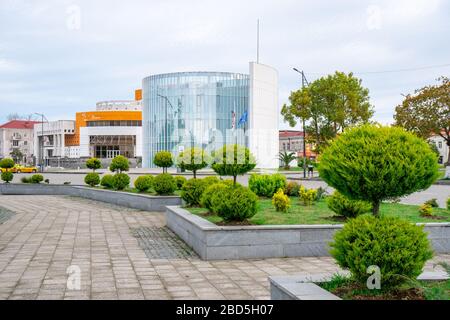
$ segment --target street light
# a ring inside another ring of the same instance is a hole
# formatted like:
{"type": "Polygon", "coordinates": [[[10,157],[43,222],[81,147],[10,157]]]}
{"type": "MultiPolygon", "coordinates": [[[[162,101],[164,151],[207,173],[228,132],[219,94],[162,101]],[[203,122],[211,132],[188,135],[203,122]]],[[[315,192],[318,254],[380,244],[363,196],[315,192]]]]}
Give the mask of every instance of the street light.
{"type": "MultiPolygon", "coordinates": [[[[305,122],[305,118],[302,118],[303,136],[303,164],[304,178],[306,178],[306,141],[305,122]]],[[[292,69],[300,74],[301,74],[302,80],[302,88],[304,88],[305,84],[307,81],[303,71],[304,70],[300,71],[295,67],[292,69]]]]}
{"type": "MultiPolygon", "coordinates": [[[[41,117],[41,136],[42,142],[40,146],[41,151],[40,152],[40,160],[41,170],[43,173],[44,169],[44,164],[43,166],[44,158],[44,117],[46,121],[48,124],[48,119],[46,118],[44,114],[38,113],[33,113],[36,115],[41,117]]],[[[39,142],[39,139],[38,140],[39,142]]]]}

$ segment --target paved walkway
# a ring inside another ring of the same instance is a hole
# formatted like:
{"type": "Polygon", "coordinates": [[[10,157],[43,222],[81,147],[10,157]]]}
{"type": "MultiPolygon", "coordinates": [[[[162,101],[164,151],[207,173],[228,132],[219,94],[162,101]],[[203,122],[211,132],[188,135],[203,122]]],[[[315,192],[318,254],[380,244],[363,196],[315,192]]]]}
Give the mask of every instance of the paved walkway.
{"type": "MultiPolygon", "coordinates": [[[[200,260],[195,254],[183,248],[175,237],[164,226],[164,215],[119,207],[84,199],[55,196],[0,196],[0,206],[15,213],[0,225],[0,299],[269,299],[268,275],[334,272],[339,270],[331,258],[295,258],[252,260],[216,261],[208,262],[200,260]],[[67,290],[68,266],[78,266],[81,271],[81,290],[67,290]]],[[[434,259],[450,262],[450,255],[441,255],[434,259]]],[[[426,267],[432,269],[432,261],[426,267]]]]}

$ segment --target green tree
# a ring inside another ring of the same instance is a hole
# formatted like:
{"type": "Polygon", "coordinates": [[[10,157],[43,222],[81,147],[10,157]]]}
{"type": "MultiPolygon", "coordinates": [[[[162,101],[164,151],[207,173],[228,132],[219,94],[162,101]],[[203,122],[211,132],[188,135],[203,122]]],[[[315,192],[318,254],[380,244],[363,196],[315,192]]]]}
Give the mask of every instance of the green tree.
{"type": "Polygon", "coordinates": [[[194,147],[192,148],[188,148],[183,151],[179,153],[177,160],[177,164],[179,168],[193,172],[194,179],[196,178],[196,174],[198,170],[202,169],[208,166],[209,161],[210,163],[210,158],[204,150],[200,148],[194,147]]]}
{"type": "Polygon", "coordinates": [[[295,152],[291,152],[289,153],[285,151],[279,153],[278,158],[284,165],[284,169],[288,170],[290,168],[290,164],[294,159],[295,161],[296,157],[295,152]]]}
{"type": "Polygon", "coordinates": [[[100,169],[102,166],[101,161],[98,159],[94,157],[89,159],[86,162],[86,167],[93,170],[94,173],[96,171],[94,170],[100,169]]]}
{"type": "Polygon", "coordinates": [[[337,138],[323,151],[318,164],[318,168],[321,178],[345,196],[353,200],[365,200],[371,202],[373,214],[378,215],[381,201],[407,195],[419,190],[427,189],[438,177],[438,166],[435,155],[426,142],[422,139],[400,127],[388,127],[369,125],[349,129],[337,138]]]}
{"type": "Polygon", "coordinates": [[[213,170],[218,174],[222,176],[233,176],[234,185],[236,185],[236,181],[237,175],[241,175],[246,173],[251,170],[256,166],[256,162],[254,157],[251,153],[248,148],[237,144],[232,145],[224,145],[221,149],[214,151],[214,158],[212,166],[213,170]]]}
{"type": "Polygon", "coordinates": [[[317,152],[323,150],[336,135],[342,132],[349,127],[369,122],[374,113],[373,108],[369,101],[369,91],[361,85],[361,80],[353,76],[352,73],[347,74],[340,72],[335,72],[335,74],[320,78],[307,86],[291,93],[289,100],[290,104],[283,105],[281,113],[286,121],[293,127],[297,124],[297,120],[309,121],[305,128],[308,142],[314,144],[317,152]]]}
{"type": "Polygon", "coordinates": [[[0,168],[8,170],[9,169],[13,168],[15,164],[14,160],[10,158],[2,158],[4,159],[0,160],[0,168]]]}
{"type": "Polygon", "coordinates": [[[119,155],[112,159],[110,167],[110,171],[115,172],[121,173],[124,171],[128,171],[129,169],[129,162],[127,158],[121,155],[119,155]]]}
{"type": "Polygon", "coordinates": [[[156,166],[164,168],[163,169],[163,173],[167,173],[167,168],[172,166],[173,165],[173,161],[172,154],[168,151],[160,151],[156,153],[154,157],[153,162],[156,166]]]}
{"type": "Polygon", "coordinates": [[[12,158],[16,163],[20,163],[23,159],[24,156],[22,152],[18,149],[13,149],[11,153],[10,154],[10,155],[12,158]]]}
{"type": "MultiPolygon", "coordinates": [[[[408,94],[405,98],[401,105],[396,107],[394,116],[395,124],[415,133],[422,138],[426,139],[433,135],[440,135],[446,142],[446,144],[450,147],[450,80],[446,77],[441,77],[438,84],[426,86],[420,89],[416,90],[414,94],[408,94]]],[[[446,164],[448,167],[450,164],[450,157],[446,164]]],[[[449,147],[449,157],[450,155],[450,149],[449,147]]]]}

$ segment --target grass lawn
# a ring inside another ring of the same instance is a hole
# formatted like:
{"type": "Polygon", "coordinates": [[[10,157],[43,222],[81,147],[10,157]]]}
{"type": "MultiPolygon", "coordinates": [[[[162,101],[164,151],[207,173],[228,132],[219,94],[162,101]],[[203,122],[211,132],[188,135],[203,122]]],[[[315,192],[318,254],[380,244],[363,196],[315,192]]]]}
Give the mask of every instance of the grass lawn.
{"type": "MultiPolygon", "coordinates": [[[[279,212],[275,211],[270,199],[260,199],[259,204],[259,208],[257,214],[250,219],[249,222],[256,225],[280,225],[284,224],[288,225],[297,224],[341,224],[345,221],[335,215],[335,213],[328,208],[325,200],[318,201],[313,206],[304,206],[300,204],[299,198],[291,197],[291,207],[287,213],[279,212]]],[[[433,208],[433,215],[442,217],[444,219],[439,219],[425,218],[420,216],[418,210],[419,206],[394,203],[382,203],[380,210],[381,214],[400,217],[412,222],[446,222],[450,221],[450,211],[442,208],[433,208]]],[[[185,208],[192,213],[203,217],[213,223],[219,223],[223,220],[216,215],[209,214],[205,208],[185,208]]]]}
{"type": "Polygon", "coordinates": [[[316,283],[321,287],[340,297],[345,300],[418,300],[450,300],[450,280],[442,281],[409,281],[395,289],[385,290],[382,288],[379,290],[370,290],[366,287],[356,282],[349,278],[338,275],[335,275],[330,282],[316,283]]]}

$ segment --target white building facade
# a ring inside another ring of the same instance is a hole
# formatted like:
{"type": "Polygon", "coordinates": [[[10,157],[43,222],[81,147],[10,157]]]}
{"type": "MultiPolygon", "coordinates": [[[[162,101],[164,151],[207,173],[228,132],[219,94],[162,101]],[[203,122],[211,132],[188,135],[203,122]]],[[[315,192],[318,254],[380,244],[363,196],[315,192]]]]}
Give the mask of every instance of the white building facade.
{"type": "Polygon", "coordinates": [[[13,159],[20,164],[31,165],[35,163],[34,142],[34,125],[38,125],[38,122],[21,120],[13,120],[0,126],[0,159],[5,158],[11,158],[15,154],[22,154],[20,158],[13,159]],[[14,153],[15,149],[17,153],[14,153]]]}
{"type": "Polygon", "coordinates": [[[449,151],[449,147],[445,139],[439,135],[436,135],[429,138],[429,141],[435,144],[440,155],[438,161],[438,163],[443,164],[448,162],[449,158],[448,159],[449,151]]]}

